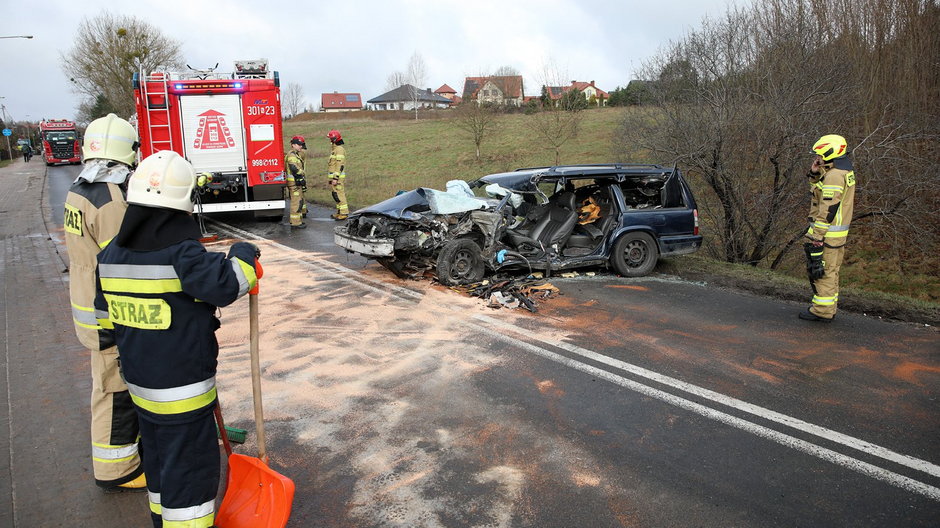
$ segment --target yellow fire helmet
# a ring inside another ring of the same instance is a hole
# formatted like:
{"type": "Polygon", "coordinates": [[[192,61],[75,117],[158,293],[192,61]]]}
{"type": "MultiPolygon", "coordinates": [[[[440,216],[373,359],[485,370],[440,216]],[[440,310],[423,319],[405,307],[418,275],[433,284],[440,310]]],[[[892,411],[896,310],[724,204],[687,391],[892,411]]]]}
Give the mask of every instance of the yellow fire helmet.
{"type": "Polygon", "coordinates": [[[180,210],[192,214],[194,204],[192,200],[193,191],[196,181],[196,173],[191,163],[175,152],[166,150],[158,152],[142,160],[128,182],[127,202],[131,204],[180,210]]]}
{"type": "Polygon", "coordinates": [[[825,162],[842,156],[846,153],[847,145],[845,138],[839,135],[831,134],[821,137],[814,145],[812,149],[814,153],[820,155],[825,162]]]}
{"type": "Polygon", "coordinates": [[[86,129],[83,141],[83,154],[85,160],[96,159],[106,159],[120,162],[132,167],[136,161],[136,152],[139,146],[137,132],[129,122],[112,113],[92,121],[86,129]]]}

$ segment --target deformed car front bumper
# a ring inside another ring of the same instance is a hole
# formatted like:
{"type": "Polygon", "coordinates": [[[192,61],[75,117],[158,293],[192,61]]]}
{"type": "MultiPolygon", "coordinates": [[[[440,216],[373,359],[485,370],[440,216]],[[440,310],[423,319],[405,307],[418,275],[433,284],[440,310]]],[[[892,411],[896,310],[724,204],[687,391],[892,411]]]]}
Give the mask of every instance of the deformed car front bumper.
{"type": "Polygon", "coordinates": [[[349,234],[347,226],[337,226],[334,230],[334,242],[339,246],[349,251],[361,254],[370,257],[390,257],[394,256],[395,244],[395,240],[391,238],[370,238],[360,237],[349,234]]]}

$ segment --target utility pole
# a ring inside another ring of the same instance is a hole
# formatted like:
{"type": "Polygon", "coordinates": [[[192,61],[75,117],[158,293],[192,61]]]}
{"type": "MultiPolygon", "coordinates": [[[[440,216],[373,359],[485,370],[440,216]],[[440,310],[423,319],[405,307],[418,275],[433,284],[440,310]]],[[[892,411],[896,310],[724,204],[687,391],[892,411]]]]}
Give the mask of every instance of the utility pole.
{"type": "MultiPolygon", "coordinates": [[[[2,112],[4,127],[8,127],[10,126],[7,120],[5,105],[0,104],[0,112],[2,112]]],[[[12,164],[13,160],[12,150],[10,145],[9,136],[4,134],[6,141],[8,149],[9,158],[12,164]]],[[[0,97],[1,100],[6,97],[0,97]]]]}

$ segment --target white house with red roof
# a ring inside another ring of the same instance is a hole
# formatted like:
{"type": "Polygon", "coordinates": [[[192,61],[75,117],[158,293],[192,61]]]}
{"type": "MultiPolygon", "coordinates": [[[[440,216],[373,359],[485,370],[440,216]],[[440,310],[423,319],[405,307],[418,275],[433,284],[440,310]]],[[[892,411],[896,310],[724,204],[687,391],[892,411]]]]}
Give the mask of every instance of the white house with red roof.
{"type": "Polygon", "coordinates": [[[363,110],[362,96],[358,93],[344,93],[334,92],[332,93],[325,93],[321,94],[321,105],[320,110],[324,112],[341,112],[363,110]]]}

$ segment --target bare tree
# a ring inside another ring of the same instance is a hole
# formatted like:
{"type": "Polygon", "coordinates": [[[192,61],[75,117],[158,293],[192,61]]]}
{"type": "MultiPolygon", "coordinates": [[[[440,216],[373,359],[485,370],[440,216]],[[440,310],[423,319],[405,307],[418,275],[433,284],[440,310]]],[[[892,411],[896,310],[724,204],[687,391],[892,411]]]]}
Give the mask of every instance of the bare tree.
{"type": "MultiPolygon", "coordinates": [[[[583,116],[580,112],[584,107],[584,98],[562,97],[556,101],[546,95],[539,111],[531,115],[529,121],[530,127],[535,134],[554,154],[554,165],[561,164],[561,148],[569,141],[578,135],[583,116]]],[[[563,87],[568,76],[563,74],[554,65],[546,65],[543,69],[541,79],[543,86],[543,96],[548,93],[547,87],[563,87]]]]}
{"type": "Polygon", "coordinates": [[[90,19],[84,19],[79,26],[74,44],[69,51],[61,55],[62,68],[73,84],[73,90],[87,98],[86,107],[106,106],[122,117],[129,118],[135,111],[133,92],[131,81],[133,74],[142,69],[147,72],[160,68],[177,68],[183,65],[179,42],[165,36],[159,29],[134,17],[105,13],[90,19]],[[102,96],[107,102],[103,106],[95,102],[102,96]]]}
{"type": "Polygon", "coordinates": [[[418,108],[422,93],[422,88],[426,83],[427,71],[425,62],[421,55],[416,51],[409,60],[406,72],[406,77],[408,82],[412,87],[411,94],[416,120],[418,119],[418,108]]]}
{"type": "Polygon", "coordinates": [[[469,135],[476,148],[476,159],[479,160],[481,156],[481,144],[499,130],[498,118],[499,114],[497,106],[491,103],[474,104],[473,102],[466,102],[457,106],[455,110],[455,126],[469,135]]]}
{"type": "Polygon", "coordinates": [[[400,87],[408,83],[407,77],[405,73],[400,71],[392,72],[387,78],[386,83],[386,91],[391,91],[400,87]]]}
{"type": "Polygon", "coordinates": [[[283,108],[286,112],[285,120],[294,117],[303,111],[305,100],[304,91],[302,86],[298,83],[291,82],[287,84],[282,96],[283,108]]]}
{"type": "Polygon", "coordinates": [[[646,64],[643,71],[654,105],[627,111],[614,147],[624,161],[678,161],[707,192],[698,193],[706,232],[714,233],[718,243],[706,246],[726,261],[778,266],[805,229],[805,175],[809,161],[809,146],[821,135],[838,132],[848,138],[856,166],[858,185],[854,233],[862,226],[899,254],[936,255],[938,215],[938,113],[938,78],[913,57],[938,57],[940,40],[935,29],[940,21],[940,7],[928,0],[900,0],[896,2],[857,2],[849,0],[769,0],[744,8],[731,8],[723,18],[705,20],[699,29],[673,43],[646,64]]]}
{"type": "Polygon", "coordinates": [[[500,67],[494,72],[493,76],[519,76],[520,72],[512,66],[506,65],[500,67]]]}

